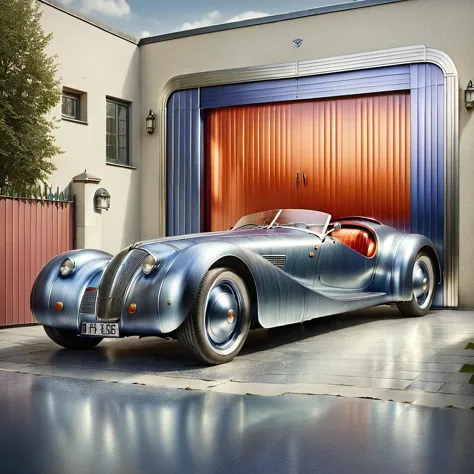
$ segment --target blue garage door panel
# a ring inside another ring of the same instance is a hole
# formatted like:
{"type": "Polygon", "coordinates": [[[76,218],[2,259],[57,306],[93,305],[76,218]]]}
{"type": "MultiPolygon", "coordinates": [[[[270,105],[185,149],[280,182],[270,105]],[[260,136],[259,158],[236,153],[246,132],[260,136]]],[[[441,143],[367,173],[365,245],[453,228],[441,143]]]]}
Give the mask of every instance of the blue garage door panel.
{"type": "MultiPolygon", "coordinates": [[[[411,96],[412,100],[411,121],[411,232],[423,234],[432,240],[435,245],[442,264],[444,260],[444,77],[441,69],[436,66],[427,64],[411,65],[411,96]]],[[[435,306],[442,306],[442,291],[436,291],[435,306]]]]}
{"type": "Polygon", "coordinates": [[[410,89],[410,70],[409,66],[398,66],[400,67],[381,68],[366,70],[299,78],[298,81],[298,99],[308,99],[355,95],[371,93],[390,92],[410,89]]]}
{"type": "Polygon", "coordinates": [[[206,109],[231,106],[288,101],[302,99],[311,99],[403,90],[410,90],[410,66],[396,66],[398,67],[380,68],[367,70],[290,79],[258,82],[209,87],[201,89],[201,108],[206,109]]]}
{"type": "Polygon", "coordinates": [[[175,92],[169,99],[167,109],[167,234],[172,236],[199,232],[200,226],[201,160],[201,155],[199,96],[198,89],[175,92]]]}
{"type": "Polygon", "coordinates": [[[206,109],[251,104],[267,103],[292,100],[296,99],[297,93],[297,79],[282,79],[284,80],[267,81],[229,85],[208,87],[201,89],[201,108],[206,109]]]}

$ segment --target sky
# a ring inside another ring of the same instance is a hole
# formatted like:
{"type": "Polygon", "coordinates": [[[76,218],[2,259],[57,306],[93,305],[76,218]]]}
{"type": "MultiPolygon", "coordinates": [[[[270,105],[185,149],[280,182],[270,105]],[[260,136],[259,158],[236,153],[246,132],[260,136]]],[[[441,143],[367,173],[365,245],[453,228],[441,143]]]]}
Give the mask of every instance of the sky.
{"type": "Polygon", "coordinates": [[[126,33],[139,37],[145,37],[205,26],[267,16],[282,13],[304,10],[340,3],[351,3],[360,0],[59,0],[60,2],[104,23],[117,28],[126,33]]]}

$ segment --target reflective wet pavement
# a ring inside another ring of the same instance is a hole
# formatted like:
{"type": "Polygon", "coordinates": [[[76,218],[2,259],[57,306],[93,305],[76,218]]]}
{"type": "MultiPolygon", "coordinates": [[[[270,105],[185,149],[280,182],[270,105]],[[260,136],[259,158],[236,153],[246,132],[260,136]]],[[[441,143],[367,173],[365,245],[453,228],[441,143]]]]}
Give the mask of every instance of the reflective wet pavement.
{"type": "Polygon", "coordinates": [[[473,374],[459,372],[464,364],[474,364],[474,350],[464,349],[469,342],[474,342],[474,311],[434,311],[422,318],[405,319],[394,308],[381,307],[316,320],[300,325],[251,332],[243,351],[232,363],[217,367],[203,367],[197,364],[180,344],[153,338],[104,341],[96,350],[82,352],[62,350],[48,339],[41,327],[17,328],[0,330],[0,369],[34,374],[141,384],[161,387],[188,388],[238,394],[276,395],[286,393],[328,394],[349,397],[366,397],[440,407],[451,406],[468,409],[474,406],[474,384],[469,383],[473,374]]]}
{"type": "Polygon", "coordinates": [[[0,402],[1,412],[0,437],[1,473],[162,473],[266,472],[273,473],[353,473],[472,473],[472,441],[474,437],[474,411],[424,407],[399,403],[325,396],[288,395],[283,397],[242,396],[208,392],[178,391],[96,381],[27,375],[3,371],[0,375],[0,402]]]}

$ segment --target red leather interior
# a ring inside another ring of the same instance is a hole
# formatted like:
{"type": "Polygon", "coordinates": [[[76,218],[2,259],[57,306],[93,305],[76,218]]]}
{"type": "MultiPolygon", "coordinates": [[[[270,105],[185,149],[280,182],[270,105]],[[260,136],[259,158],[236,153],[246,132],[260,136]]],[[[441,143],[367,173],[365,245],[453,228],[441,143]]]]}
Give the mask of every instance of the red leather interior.
{"type": "Polygon", "coordinates": [[[365,229],[352,227],[353,228],[344,228],[332,232],[331,236],[361,254],[368,258],[372,257],[375,253],[376,249],[376,242],[371,232],[365,229]]]}

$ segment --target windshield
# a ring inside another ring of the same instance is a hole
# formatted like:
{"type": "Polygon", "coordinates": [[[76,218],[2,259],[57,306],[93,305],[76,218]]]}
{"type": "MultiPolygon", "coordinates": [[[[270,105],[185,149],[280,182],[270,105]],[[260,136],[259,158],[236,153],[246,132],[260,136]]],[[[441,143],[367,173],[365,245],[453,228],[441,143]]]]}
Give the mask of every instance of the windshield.
{"type": "Polygon", "coordinates": [[[246,216],[240,219],[232,230],[242,230],[256,228],[292,227],[309,231],[320,235],[326,233],[330,220],[331,216],[324,212],[308,210],[286,209],[279,209],[275,210],[264,211],[246,216]]]}

